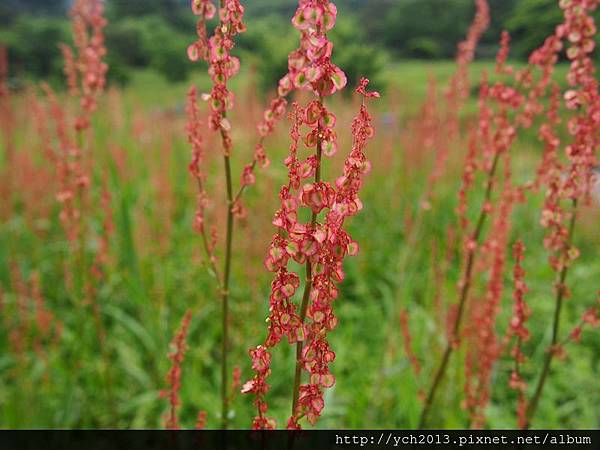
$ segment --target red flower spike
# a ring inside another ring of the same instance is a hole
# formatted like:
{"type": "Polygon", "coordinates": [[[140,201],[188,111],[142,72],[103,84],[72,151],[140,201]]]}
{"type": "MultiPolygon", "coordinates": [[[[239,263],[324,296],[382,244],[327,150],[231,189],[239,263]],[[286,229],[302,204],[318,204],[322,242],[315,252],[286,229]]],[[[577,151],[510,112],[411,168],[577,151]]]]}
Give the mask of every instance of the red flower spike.
{"type": "Polygon", "coordinates": [[[173,351],[168,357],[172,362],[172,366],[168,373],[166,378],[169,386],[167,390],[161,392],[161,397],[168,398],[170,406],[170,410],[165,420],[165,427],[168,429],[179,429],[179,424],[177,414],[177,410],[180,404],[179,393],[181,386],[181,365],[184,359],[185,353],[187,349],[186,340],[189,326],[192,316],[191,310],[187,310],[182,320],[180,328],[173,339],[172,343],[173,351]]]}
{"type": "MultiPolygon", "coordinates": [[[[265,417],[267,407],[264,397],[268,390],[265,380],[271,371],[261,362],[270,357],[269,349],[278,344],[285,335],[290,343],[303,342],[301,367],[309,373],[310,383],[299,387],[298,407],[288,422],[289,428],[298,429],[300,417],[305,415],[310,424],[315,424],[324,407],[322,389],[333,386],[335,379],[328,368],[336,354],[330,349],[326,336],[337,324],[331,305],[338,295],[336,284],[344,278],[342,264],[345,254],[356,254],[358,246],[342,228],[345,217],[356,214],[363,206],[357,195],[362,183],[362,176],[368,172],[370,167],[363,152],[367,140],[373,136],[371,120],[363,101],[359,115],[353,122],[353,148],[345,164],[343,182],[336,182],[335,186],[323,181],[317,180],[301,185],[301,180],[314,176],[320,160],[316,152],[302,161],[298,158],[298,146],[302,135],[304,145],[310,148],[317,147],[324,155],[332,155],[337,149],[337,138],[334,128],[336,119],[322,103],[322,98],[344,87],[346,80],[345,74],[331,62],[332,46],[325,34],[334,25],[337,12],[335,6],[326,0],[301,0],[292,23],[301,31],[301,48],[290,54],[288,62],[289,73],[279,82],[279,95],[286,95],[292,88],[306,88],[320,97],[303,109],[294,103],[290,118],[292,123],[290,153],[285,162],[288,172],[288,184],[280,189],[281,208],[275,213],[273,223],[279,230],[273,238],[265,264],[274,274],[269,301],[268,334],[264,344],[251,351],[255,376],[244,385],[243,392],[254,393],[258,413],[252,427],[268,428],[275,423],[265,417]],[[287,270],[290,257],[300,263],[311,261],[313,269],[305,322],[300,318],[292,298],[300,284],[298,275],[287,270]],[[309,223],[298,223],[298,208],[310,208],[315,218],[309,223]],[[316,220],[316,215],[325,212],[323,224],[316,220]],[[299,132],[302,125],[310,127],[306,133],[299,132]]],[[[366,92],[367,81],[362,83],[363,98],[378,96],[366,92]]]]}

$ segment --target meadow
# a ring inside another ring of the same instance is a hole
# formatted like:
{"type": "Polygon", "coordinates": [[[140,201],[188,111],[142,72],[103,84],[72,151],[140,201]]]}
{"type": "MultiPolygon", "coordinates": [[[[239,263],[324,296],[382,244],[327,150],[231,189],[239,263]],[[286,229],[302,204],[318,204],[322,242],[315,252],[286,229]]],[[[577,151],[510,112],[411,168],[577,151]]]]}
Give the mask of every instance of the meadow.
{"type": "MultiPolygon", "coordinates": [[[[137,71],[127,87],[108,86],[100,96],[83,141],[90,186],[80,208],[85,214],[86,237],[74,247],[61,221],[60,180],[55,162],[57,113],[46,91],[34,84],[3,98],[0,194],[0,426],[4,428],[59,427],[163,428],[170,403],[161,394],[168,386],[171,345],[186,311],[191,310],[186,352],[181,365],[178,417],[181,428],[195,428],[200,413],[206,428],[221,427],[222,304],[216,293],[215,275],[205,257],[201,237],[193,228],[198,189],[188,170],[191,148],[186,135],[186,98],[191,83],[168,82],[151,71],[137,71]],[[98,268],[85,285],[76,269],[83,264],[98,268]]],[[[456,62],[402,60],[386,66],[381,97],[368,103],[376,134],[364,151],[373,165],[360,194],[364,210],[348,220],[348,233],[361,245],[358,255],[344,260],[344,278],[334,307],[338,325],[327,335],[336,360],[330,365],[336,384],[324,391],[325,407],[316,428],[417,428],[426,394],[448,339],[449,319],[460,292],[465,260],[463,216],[475,222],[484,200],[487,177],[483,171],[475,173],[464,213],[459,213],[461,187],[473,129],[477,130],[482,72],[489,73],[489,85],[506,78],[495,72],[495,60],[476,60],[467,66],[470,88],[457,117],[457,135],[447,136],[445,92],[458,67],[456,62]],[[439,149],[447,147],[449,156],[444,171],[432,180],[439,149]]],[[[239,393],[243,383],[254,375],[247,352],[265,339],[272,277],[263,264],[274,232],[273,215],[279,206],[278,189],[288,181],[284,161],[289,153],[290,123],[285,116],[264,143],[271,166],[256,169],[256,182],[244,192],[245,216],[236,220],[231,266],[228,376],[230,388],[229,428],[249,428],[256,409],[250,396],[239,393]]],[[[531,398],[552,338],[556,272],[547,261],[552,254],[543,243],[549,231],[540,224],[547,186],[524,190],[525,201],[514,204],[504,246],[504,268],[499,275],[499,295],[491,328],[501,339],[509,334],[514,301],[513,243],[523,241],[529,337],[522,342],[525,395],[531,398]]],[[[490,392],[482,407],[483,420],[464,404],[470,358],[479,351],[468,331],[479,321],[475,305],[465,318],[465,344],[455,349],[429,415],[428,425],[440,428],[517,428],[519,391],[510,385],[515,363],[508,344],[495,356],[488,381],[490,392]]],[[[553,363],[531,426],[547,428],[598,428],[600,424],[600,334],[590,326],[583,329],[579,342],[569,342],[553,363]]],[[[568,272],[569,298],[564,302],[560,323],[563,338],[578,324],[583,313],[598,303],[600,202],[581,202],[572,244],[579,252],[568,272]]],[[[226,116],[231,123],[233,180],[236,187],[244,164],[252,160],[258,124],[271,97],[257,90],[255,75],[242,58],[241,71],[228,87],[236,93],[236,105],[226,116]]],[[[226,186],[219,133],[205,129],[203,171],[211,199],[205,212],[217,233],[216,263],[221,264],[227,224],[226,186]]],[[[285,341],[273,350],[268,411],[283,428],[289,415],[296,353],[285,341]]],[[[323,179],[336,180],[352,145],[350,128],[362,104],[350,85],[347,93],[324,101],[337,118],[339,151],[322,168],[323,179]]],[[[510,146],[511,182],[516,186],[534,185],[543,151],[536,125],[520,132],[510,146]]],[[[484,304],[494,268],[492,245],[475,265],[469,305],[484,304]]],[[[56,103],[67,117],[78,109],[78,99],[58,91],[56,103]]],[[[211,91],[211,78],[199,69],[190,76],[199,93],[211,91]]],[[[566,122],[573,112],[561,104],[558,114],[566,119],[555,127],[562,140],[570,139],[566,122]]],[[[560,62],[552,76],[562,89],[567,89],[568,62],[560,62]]],[[[495,222],[503,215],[494,208],[483,233],[496,233],[495,222]]],[[[310,92],[298,92],[293,99],[305,106],[311,99],[310,92]]],[[[494,191],[488,201],[500,206],[503,193],[494,191]]],[[[200,102],[203,124],[208,114],[205,102],[200,102]]],[[[508,60],[517,72],[527,64],[508,60]]]]}

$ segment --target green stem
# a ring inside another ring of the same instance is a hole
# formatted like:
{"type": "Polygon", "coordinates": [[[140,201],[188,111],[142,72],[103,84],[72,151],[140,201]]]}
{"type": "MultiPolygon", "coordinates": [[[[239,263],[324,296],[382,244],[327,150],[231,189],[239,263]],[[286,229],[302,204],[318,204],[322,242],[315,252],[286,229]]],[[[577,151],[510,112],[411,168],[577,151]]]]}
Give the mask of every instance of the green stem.
{"type": "MultiPolygon", "coordinates": [[[[455,344],[458,340],[459,333],[462,320],[471,285],[471,281],[476,255],[476,247],[469,250],[464,274],[462,278],[463,282],[459,298],[458,308],[456,317],[450,338],[446,345],[439,367],[435,374],[433,382],[428,392],[421,414],[418,428],[423,429],[425,426],[438,389],[446,371],[451,355],[455,348],[455,344]]],[[[493,190],[494,179],[500,157],[500,153],[497,152],[494,156],[493,162],[488,174],[486,190],[484,200],[477,223],[475,230],[472,236],[472,241],[478,244],[486,219],[489,214],[486,205],[490,201],[493,190]]]]}
{"type": "MultiPolygon", "coordinates": [[[[550,372],[551,363],[555,355],[555,348],[559,340],[559,328],[561,312],[566,290],[564,286],[568,272],[569,265],[565,261],[557,279],[555,308],[553,319],[551,345],[547,352],[539,379],[532,399],[527,409],[527,421],[525,429],[529,429],[543,391],[547,377],[550,372]]],[[[573,199],[572,213],[569,225],[567,240],[565,244],[567,252],[571,246],[576,220],[578,203],[577,199],[573,199]]]]}
{"type": "MultiPolygon", "coordinates": [[[[80,185],[77,189],[77,206],[79,210],[78,248],[77,265],[77,269],[75,273],[77,273],[79,301],[83,302],[86,294],[85,291],[86,287],[87,275],[85,248],[85,215],[83,210],[84,208],[84,187],[80,185]]],[[[76,137],[79,155],[77,157],[77,162],[80,166],[80,174],[83,170],[83,150],[84,142],[82,130],[76,130],[76,137]]],[[[77,178],[77,173],[74,174],[77,178]]]]}
{"type": "Polygon", "coordinates": [[[228,204],[227,221],[225,259],[224,263],[222,293],[222,324],[223,330],[222,351],[221,372],[222,384],[221,388],[222,406],[222,428],[227,430],[228,424],[229,403],[228,388],[228,377],[227,358],[229,334],[229,286],[231,267],[231,259],[234,221],[233,212],[233,193],[230,157],[226,155],[224,157],[228,204]]]}

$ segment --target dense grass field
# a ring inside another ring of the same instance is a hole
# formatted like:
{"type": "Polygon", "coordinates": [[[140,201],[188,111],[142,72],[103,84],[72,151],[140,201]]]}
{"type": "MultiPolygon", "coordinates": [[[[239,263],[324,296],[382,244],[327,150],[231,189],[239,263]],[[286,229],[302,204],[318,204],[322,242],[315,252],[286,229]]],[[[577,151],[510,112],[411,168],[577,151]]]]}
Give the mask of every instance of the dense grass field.
{"type": "MultiPolygon", "coordinates": [[[[169,345],[187,308],[193,313],[182,370],[181,425],[192,429],[199,411],[207,411],[207,427],[219,426],[221,310],[213,278],[203,262],[200,239],[192,227],[196,199],[193,181],[187,170],[191,150],[185,137],[185,97],[190,83],[170,84],[151,72],[139,72],[125,89],[110,88],[100,101],[86,145],[93,158],[91,185],[85,220],[90,231],[83,258],[93,259],[100,245],[107,210],[111,213],[115,231],[109,235],[106,270],[91,303],[72,294],[64,280],[72,256],[59,219],[55,170],[48,158],[45,128],[52,128],[39,90],[34,87],[12,95],[14,158],[9,166],[4,142],[0,184],[0,285],[2,325],[0,335],[0,427],[161,427],[169,403],[158,395],[166,386],[169,345]],[[40,310],[51,314],[49,331],[39,324],[40,310]],[[106,208],[101,208],[103,190],[111,195],[106,208]]],[[[360,254],[345,261],[346,276],[335,309],[340,323],[329,337],[337,356],[332,368],[338,382],[327,392],[319,428],[415,428],[421,407],[420,393],[428,386],[445,341],[445,310],[456,301],[461,262],[461,232],[455,211],[467,139],[452,142],[448,170],[435,186],[429,207],[423,209],[421,200],[428,190],[433,151],[423,144],[429,131],[423,127],[422,108],[432,78],[442,94],[455,63],[403,61],[387,68],[382,99],[372,106],[376,136],[366,151],[373,165],[361,196],[365,209],[350,222],[349,232],[360,244],[360,254]],[[399,313],[407,309],[413,349],[422,367],[416,378],[405,351],[399,313]]],[[[252,377],[248,350],[264,340],[271,276],[262,265],[274,228],[270,222],[278,204],[277,193],[287,176],[283,161],[288,151],[289,125],[284,119],[266,145],[272,166],[257,173],[257,184],[249,188],[245,201],[249,216],[237,223],[232,271],[230,365],[242,368],[242,382],[252,377]]],[[[600,334],[586,330],[580,343],[568,344],[565,357],[554,364],[533,426],[548,428],[598,428],[600,424],[600,334]]],[[[550,338],[554,291],[540,216],[544,192],[537,192],[514,210],[510,241],[524,240],[531,338],[523,347],[528,359],[522,370],[531,392],[550,338]]],[[[600,278],[598,204],[582,209],[574,238],[581,254],[568,276],[572,297],[566,302],[561,326],[566,334],[596,298],[600,278]]],[[[244,70],[232,85],[239,102],[231,117],[234,146],[234,175],[250,160],[256,137],[255,128],[267,99],[256,93],[251,73],[244,70]]],[[[455,354],[433,409],[431,424],[439,428],[468,426],[468,413],[462,408],[465,347],[455,354]]],[[[495,366],[486,427],[509,428],[516,427],[516,392],[508,386],[513,361],[507,350],[495,366]]],[[[282,427],[289,414],[294,360],[293,347],[286,344],[275,350],[269,408],[282,427]]],[[[207,132],[208,187],[213,194],[208,215],[224,238],[224,187],[218,138],[207,132]]],[[[324,167],[324,177],[331,180],[338,174],[349,146],[350,121],[360,106],[356,98],[338,97],[327,104],[337,114],[341,151],[324,167]]],[[[512,150],[514,182],[523,183],[533,179],[541,148],[534,129],[520,135],[512,150]]],[[[250,396],[236,395],[232,398],[231,427],[248,428],[255,411],[250,396]]],[[[493,63],[478,62],[471,65],[472,95],[460,116],[463,125],[476,114],[478,80],[483,69],[493,74],[493,63]]],[[[498,330],[505,330],[511,313],[513,279],[506,270],[498,330]]],[[[478,178],[469,205],[472,216],[480,208],[482,180],[478,178]]],[[[199,73],[192,77],[200,92],[209,89],[209,78],[199,73]]],[[[486,272],[478,273],[472,299],[482,295],[486,272]]],[[[556,79],[563,79],[566,67],[559,67],[556,79]]]]}

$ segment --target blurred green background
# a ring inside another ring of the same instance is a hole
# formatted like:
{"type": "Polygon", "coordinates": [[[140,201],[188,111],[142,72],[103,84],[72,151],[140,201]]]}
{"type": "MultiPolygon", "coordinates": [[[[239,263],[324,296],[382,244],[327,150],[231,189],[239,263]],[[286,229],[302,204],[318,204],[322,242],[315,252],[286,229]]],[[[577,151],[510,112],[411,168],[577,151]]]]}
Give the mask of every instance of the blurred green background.
{"type": "MultiPolygon", "coordinates": [[[[362,73],[375,81],[387,62],[399,59],[451,59],[455,55],[456,45],[463,37],[474,13],[472,0],[342,0],[337,2],[340,19],[331,37],[336,45],[336,60],[349,74],[352,82],[362,73]]],[[[171,81],[185,81],[192,69],[185,52],[195,22],[187,0],[106,0],[106,12],[109,22],[106,33],[111,80],[121,83],[129,82],[135,69],[151,68],[171,81]]],[[[69,0],[4,0],[0,6],[0,41],[9,47],[11,74],[17,79],[49,79],[58,84],[62,82],[62,59],[57,44],[72,40],[66,14],[69,0]]],[[[263,89],[271,88],[286,69],[286,54],[295,47],[296,35],[288,23],[296,5],[293,0],[252,0],[245,3],[248,32],[240,36],[237,50],[256,71],[263,89]]],[[[507,29],[513,37],[512,57],[524,59],[552,30],[562,16],[554,0],[490,0],[491,24],[477,49],[479,57],[493,57],[501,30],[507,29]]]]}
{"type": "MultiPolygon", "coordinates": [[[[106,37],[111,88],[104,95],[94,119],[92,201],[97,205],[104,180],[111,191],[115,230],[110,242],[111,261],[96,297],[108,337],[104,355],[99,349],[91,307],[80,305],[64,285],[63,266],[70,252],[58,216],[54,168],[44,157],[46,143],[31,115],[34,104],[46,101],[25,87],[46,79],[55,87],[64,85],[59,42],[71,42],[66,2],[35,0],[2,0],[0,7],[0,41],[8,45],[14,113],[15,166],[0,165],[2,186],[10,173],[16,186],[0,204],[0,287],[3,291],[0,367],[0,427],[161,427],[168,403],[159,397],[169,366],[169,344],[187,307],[193,310],[188,352],[183,366],[181,424],[193,428],[199,410],[207,410],[209,427],[219,426],[219,379],[220,305],[214,294],[214,281],[203,266],[198,238],[192,229],[196,192],[187,171],[190,149],[184,131],[183,101],[192,82],[202,91],[211,86],[202,64],[190,64],[185,49],[194,37],[195,19],[186,0],[108,0],[106,37]],[[45,301],[62,327],[62,337],[37,350],[39,331],[33,325],[22,353],[12,351],[10,331],[27,326],[36,309],[29,297],[20,313],[19,276],[28,282],[38,272],[45,301]]],[[[438,103],[453,72],[456,44],[463,39],[474,12],[473,0],[338,0],[339,21],[331,37],[335,43],[334,60],[350,75],[350,86],[363,74],[387,91],[374,108],[376,138],[366,151],[374,163],[362,196],[366,209],[348,225],[351,234],[362,245],[360,254],[345,264],[346,276],[336,308],[341,323],[330,336],[337,355],[333,368],[338,383],[326,392],[326,407],[319,428],[415,427],[420,409],[419,391],[427,386],[445,339],[443,310],[455,301],[460,269],[460,229],[456,228],[455,207],[467,138],[451,143],[453,154],[447,175],[437,184],[435,195],[416,232],[410,231],[426,190],[433,151],[423,152],[429,130],[421,128],[429,79],[436,79],[438,103]],[[413,376],[397,321],[401,308],[410,310],[414,350],[424,367],[420,377],[413,376]]],[[[247,350],[264,340],[270,277],[261,264],[273,232],[271,216],[277,205],[276,191],[285,180],[284,160],[289,143],[288,125],[284,120],[266,146],[273,163],[248,192],[246,204],[252,214],[237,227],[233,262],[231,363],[242,368],[244,382],[252,375],[247,350]]],[[[235,51],[242,57],[242,73],[231,82],[239,103],[231,115],[235,146],[235,174],[250,159],[266,95],[286,69],[286,54],[297,45],[297,32],[289,25],[295,2],[286,0],[241,0],[246,5],[248,32],[241,35],[235,51]]],[[[568,358],[555,364],[540,406],[536,425],[548,428],[600,427],[600,335],[586,331],[581,343],[568,348],[568,358]]],[[[484,70],[491,72],[501,30],[508,29],[513,36],[512,61],[521,68],[526,57],[560,21],[561,13],[554,0],[490,0],[492,22],[477,50],[479,60],[470,66],[471,94],[461,115],[462,126],[475,117],[477,103],[477,81],[484,70]]],[[[543,244],[545,231],[539,224],[543,191],[516,209],[510,242],[522,238],[527,246],[525,265],[530,292],[532,338],[523,349],[530,359],[524,369],[530,395],[550,336],[554,279],[543,244]]],[[[598,206],[584,210],[575,237],[582,254],[568,277],[574,294],[565,307],[562,330],[566,334],[595,299],[600,277],[598,206]]],[[[440,427],[467,427],[467,413],[462,409],[465,348],[455,355],[431,422],[440,427]]],[[[505,354],[494,370],[487,427],[514,428],[516,393],[508,385],[513,360],[505,354]]],[[[288,416],[294,353],[284,344],[275,353],[269,403],[281,427],[288,416]]],[[[519,136],[513,148],[515,181],[531,181],[542,149],[534,128],[519,136]]],[[[220,154],[214,135],[207,133],[207,169],[216,225],[222,227],[223,195],[220,154]]],[[[342,148],[349,148],[348,129],[358,106],[352,99],[335,97],[329,106],[337,114],[342,148]]],[[[237,396],[232,403],[232,427],[249,427],[254,410],[250,397],[237,396]]],[[[504,332],[512,305],[512,259],[508,256],[498,333],[504,332]]],[[[96,208],[88,217],[94,236],[87,245],[90,257],[96,253],[104,213],[96,208]]],[[[340,152],[323,171],[330,179],[340,172],[344,152],[340,152]]],[[[470,214],[477,214],[482,190],[474,189],[470,214]]],[[[566,64],[558,67],[556,78],[565,87],[566,64]]],[[[483,294],[486,274],[482,273],[473,297],[483,294]]]]}

